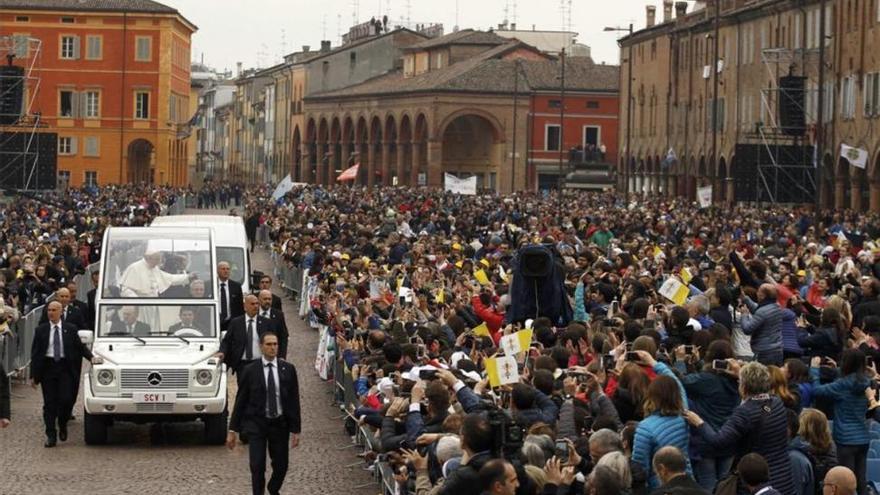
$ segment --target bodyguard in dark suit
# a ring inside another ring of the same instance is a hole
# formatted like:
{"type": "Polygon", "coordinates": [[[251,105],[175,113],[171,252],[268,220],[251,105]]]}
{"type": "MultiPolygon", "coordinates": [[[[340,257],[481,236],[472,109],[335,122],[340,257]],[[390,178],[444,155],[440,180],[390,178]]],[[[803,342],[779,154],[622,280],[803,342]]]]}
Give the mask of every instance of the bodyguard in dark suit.
{"type": "Polygon", "coordinates": [[[71,296],[69,306],[75,307],[82,319],[83,324],[82,328],[95,329],[92,327],[87,325],[89,322],[89,308],[87,303],[81,301],[76,298],[78,289],[76,281],[70,280],[67,285],[68,290],[71,296]]]}
{"type": "Polygon", "coordinates": [[[218,265],[217,272],[219,284],[220,308],[221,330],[227,330],[230,320],[244,314],[243,305],[243,297],[241,284],[229,278],[231,269],[229,263],[222,261],[218,265]]]}
{"type": "MultiPolygon", "coordinates": [[[[271,294],[272,282],[272,277],[266,274],[261,274],[259,282],[259,291],[255,292],[258,293],[263,290],[268,290],[271,294]]],[[[271,307],[279,312],[283,312],[282,305],[282,301],[280,297],[272,293],[271,307]]]]}
{"type": "Polygon", "coordinates": [[[96,270],[91,272],[91,279],[93,288],[87,292],[87,306],[86,321],[88,328],[93,330],[95,329],[96,315],[95,299],[97,290],[99,275],[99,271],[96,270]]]}
{"type": "MultiPolygon", "coordinates": [[[[66,287],[62,287],[55,292],[55,300],[62,304],[61,320],[65,323],[71,324],[77,330],[86,328],[86,324],[85,315],[75,306],[71,304],[71,293],[66,287]]],[[[44,311],[39,322],[40,324],[44,324],[48,322],[47,312],[44,311]]]]}
{"type": "Polygon", "coordinates": [[[44,447],[54,447],[58,439],[65,442],[67,438],[67,425],[79,385],[82,358],[92,361],[92,352],[82,343],[77,334],[77,329],[74,325],[61,321],[62,304],[55,300],[47,305],[48,322],[36,327],[31,353],[31,374],[34,387],[41,385],[44,404],[43,414],[47,439],[44,447]]]}
{"type": "Polygon", "coordinates": [[[260,358],[260,350],[259,337],[266,332],[275,330],[273,321],[262,317],[258,315],[259,304],[256,296],[249,294],[245,298],[244,306],[245,314],[234,318],[230,321],[225,337],[221,342],[218,356],[223,358],[225,364],[236,373],[239,383],[242,379],[241,374],[246,365],[260,358]]]}
{"type": "Polygon", "coordinates": [[[292,449],[298,447],[301,428],[300,407],[297,374],[293,365],[277,358],[278,338],[272,331],[261,335],[260,346],[262,357],[248,365],[244,370],[231,417],[227,445],[231,451],[236,446],[236,433],[245,433],[249,439],[249,461],[252,479],[252,494],[261,495],[268,489],[269,494],[279,494],[289,465],[288,438],[292,449]],[[265,479],[267,447],[271,459],[272,473],[267,486],[265,479]]]}
{"type": "Polygon", "coordinates": [[[273,295],[267,290],[261,290],[258,295],[260,306],[259,315],[272,321],[276,332],[279,338],[279,349],[278,354],[281,359],[287,360],[287,356],[289,336],[288,330],[283,312],[271,307],[271,299],[273,295]]]}

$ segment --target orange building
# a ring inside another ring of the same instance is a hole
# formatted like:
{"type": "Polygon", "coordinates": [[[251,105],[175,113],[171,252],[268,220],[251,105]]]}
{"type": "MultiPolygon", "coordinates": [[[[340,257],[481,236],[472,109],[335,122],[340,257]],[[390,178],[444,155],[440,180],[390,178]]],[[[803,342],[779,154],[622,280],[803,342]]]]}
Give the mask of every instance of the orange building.
{"type": "Polygon", "coordinates": [[[72,186],[146,181],[161,184],[182,185],[188,183],[186,134],[181,132],[192,117],[190,101],[190,64],[191,36],[198,29],[175,9],[150,0],[0,0],[0,36],[39,40],[40,50],[25,49],[13,63],[33,68],[25,96],[31,114],[39,113],[46,131],[58,134],[58,176],[72,186]]]}

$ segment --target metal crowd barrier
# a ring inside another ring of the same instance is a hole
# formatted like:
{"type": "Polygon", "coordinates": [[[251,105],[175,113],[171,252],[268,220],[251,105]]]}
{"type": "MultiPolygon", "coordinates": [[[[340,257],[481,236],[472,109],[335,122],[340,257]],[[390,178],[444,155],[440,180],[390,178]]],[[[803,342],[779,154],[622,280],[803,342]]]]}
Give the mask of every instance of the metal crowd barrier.
{"type": "Polygon", "coordinates": [[[256,232],[256,242],[261,245],[269,245],[269,227],[264,224],[259,226],[256,232]]]}
{"type": "MultiPolygon", "coordinates": [[[[337,356],[333,369],[334,399],[338,405],[347,412],[343,417],[347,417],[349,412],[357,408],[359,404],[357,395],[351,374],[341,356],[337,356]]],[[[384,460],[384,456],[380,456],[374,466],[374,477],[381,490],[383,495],[398,495],[397,485],[392,468],[388,462],[384,460]]],[[[381,449],[380,445],[376,445],[374,433],[366,426],[358,426],[353,441],[353,446],[361,447],[365,451],[373,451],[379,453],[381,449]]]]}
{"type": "Polygon", "coordinates": [[[24,372],[23,378],[27,376],[27,369],[30,364],[30,353],[35,332],[43,313],[44,306],[39,306],[10,325],[7,331],[0,335],[0,359],[3,363],[4,368],[9,376],[24,372]]]}

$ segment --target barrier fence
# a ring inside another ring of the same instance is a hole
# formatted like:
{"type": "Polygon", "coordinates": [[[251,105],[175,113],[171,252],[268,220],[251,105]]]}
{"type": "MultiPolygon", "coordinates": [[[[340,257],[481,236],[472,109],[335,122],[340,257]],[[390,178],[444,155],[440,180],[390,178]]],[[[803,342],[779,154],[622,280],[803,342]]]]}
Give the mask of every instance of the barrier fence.
{"type": "MultiPolygon", "coordinates": [[[[330,328],[319,324],[318,329],[321,335],[315,366],[317,371],[322,378],[333,384],[333,392],[334,402],[344,414],[338,418],[342,420],[347,419],[356,425],[351,445],[343,445],[340,449],[356,448],[361,450],[361,454],[372,451],[379,454],[373,466],[373,476],[383,495],[405,495],[406,491],[401,491],[402,487],[398,487],[391,465],[386,461],[373,431],[367,425],[359,425],[353,413],[360,405],[351,373],[341,356],[337,355],[334,334],[330,328]]],[[[304,268],[288,266],[279,253],[273,253],[274,266],[276,277],[282,281],[282,287],[290,294],[294,294],[302,298],[308,298],[309,294],[303,293],[304,268]]],[[[363,461],[356,461],[349,466],[361,465],[363,461]]],[[[367,484],[357,488],[365,488],[371,484],[367,484]]]]}

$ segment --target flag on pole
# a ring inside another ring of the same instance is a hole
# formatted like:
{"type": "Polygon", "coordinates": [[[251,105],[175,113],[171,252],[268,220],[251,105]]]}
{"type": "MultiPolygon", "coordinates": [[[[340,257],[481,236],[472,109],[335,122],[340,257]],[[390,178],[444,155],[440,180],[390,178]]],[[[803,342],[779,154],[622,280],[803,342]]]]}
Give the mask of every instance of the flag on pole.
{"type": "Polygon", "coordinates": [[[484,322],[472,329],[474,334],[478,336],[492,337],[491,336],[489,329],[486,323],[484,322]]]}
{"type": "Polygon", "coordinates": [[[356,179],[358,175],[360,163],[359,162],[347,169],[340,174],[337,179],[338,182],[351,181],[356,179]]]}
{"type": "Polygon", "coordinates": [[[519,382],[519,373],[516,360],[514,356],[500,356],[502,357],[489,358],[485,359],[484,363],[491,388],[498,387],[502,385],[511,384],[519,382]]]}
{"type": "Polygon", "coordinates": [[[866,150],[854,147],[851,147],[845,144],[841,143],[840,156],[847,159],[851,165],[858,168],[865,169],[867,163],[868,153],[866,150]]]}

